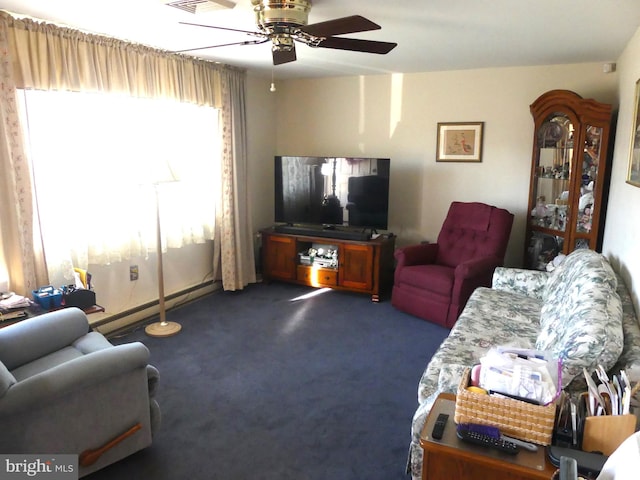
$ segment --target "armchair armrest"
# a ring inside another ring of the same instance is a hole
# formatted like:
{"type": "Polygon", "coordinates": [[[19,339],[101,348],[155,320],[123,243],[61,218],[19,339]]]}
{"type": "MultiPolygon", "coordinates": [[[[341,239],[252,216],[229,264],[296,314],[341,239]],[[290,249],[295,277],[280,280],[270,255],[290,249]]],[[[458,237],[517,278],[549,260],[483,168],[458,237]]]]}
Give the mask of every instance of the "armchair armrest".
{"type": "Polygon", "coordinates": [[[7,392],[10,387],[16,383],[16,379],[6,367],[3,363],[0,362],[0,399],[7,392]]]}
{"type": "Polygon", "coordinates": [[[549,275],[546,271],[528,270],[515,268],[499,267],[495,269],[492,281],[492,288],[509,292],[525,295],[533,298],[542,299],[546,286],[549,275]]]}
{"type": "Polygon", "coordinates": [[[429,243],[423,244],[412,245],[398,249],[393,253],[397,261],[397,267],[424,264],[430,264],[435,263],[438,250],[438,245],[434,243],[429,243]]]}
{"type": "Polygon", "coordinates": [[[139,368],[146,368],[149,357],[149,350],[139,341],[97,351],[69,361],[16,383],[11,386],[0,400],[0,417],[22,411],[27,411],[36,405],[45,403],[72,390],[79,390],[90,385],[103,382],[108,379],[139,368]]]}
{"type": "Polygon", "coordinates": [[[489,287],[494,270],[501,262],[500,258],[493,256],[489,256],[470,260],[461,263],[455,268],[454,275],[454,283],[451,298],[453,304],[463,306],[472,293],[475,289],[482,286],[489,287]]]}
{"type": "Polygon", "coordinates": [[[477,258],[460,263],[455,270],[456,282],[460,279],[467,279],[488,274],[491,275],[496,267],[501,264],[501,260],[498,257],[492,256],[477,258]]]}
{"type": "Polygon", "coordinates": [[[97,332],[90,332],[85,335],[81,337],[72,344],[74,347],[85,355],[93,352],[107,348],[112,348],[114,345],[109,342],[101,333],[97,332]]]}
{"type": "Polygon", "coordinates": [[[48,313],[16,323],[7,327],[0,329],[0,361],[10,370],[72,344],[74,341],[88,333],[89,329],[88,321],[84,312],[78,308],[72,307],[48,313]]]}

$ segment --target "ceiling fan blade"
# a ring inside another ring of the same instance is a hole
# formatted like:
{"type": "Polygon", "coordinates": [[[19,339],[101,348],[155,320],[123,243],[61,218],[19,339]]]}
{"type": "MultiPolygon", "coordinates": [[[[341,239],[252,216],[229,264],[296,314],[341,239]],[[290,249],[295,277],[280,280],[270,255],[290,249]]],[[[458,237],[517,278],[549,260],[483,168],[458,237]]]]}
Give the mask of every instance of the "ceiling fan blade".
{"type": "Polygon", "coordinates": [[[336,37],[329,37],[319,43],[317,47],[345,50],[356,51],[368,53],[385,54],[389,52],[398,45],[395,43],[375,41],[336,37]]]}
{"type": "Polygon", "coordinates": [[[233,1],[227,0],[210,0],[210,1],[219,5],[225,8],[232,9],[237,5],[233,1]]]}
{"type": "Polygon", "coordinates": [[[295,61],[297,60],[295,47],[291,48],[293,49],[287,50],[272,50],[273,62],[274,65],[278,65],[295,61]]]}
{"type": "Polygon", "coordinates": [[[180,53],[214,48],[230,46],[239,45],[252,45],[264,43],[270,40],[267,38],[256,40],[249,40],[241,42],[237,42],[222,44],[194,48],[174,51],[173,53],[180,53]]]}
{"type": "Polygon", "coordinates": [[[208,25],[185,22],[178,22],[181,24],[186,25],[203,27],[216,29],[230,31],[239,32],[254,35],[259,35],[261,36],[264,35],[259,32],[242,30],[238,29],[208,25]]]}
{"type": "Polygon", "coordinates": [[[304,26],[300,27],[302,31],[317,37],[327,37],[336,35],[376,30],[382,28],[375,23],[359,15],[352,15],[354,16],[345,17],[327,21],[304,26]]]}

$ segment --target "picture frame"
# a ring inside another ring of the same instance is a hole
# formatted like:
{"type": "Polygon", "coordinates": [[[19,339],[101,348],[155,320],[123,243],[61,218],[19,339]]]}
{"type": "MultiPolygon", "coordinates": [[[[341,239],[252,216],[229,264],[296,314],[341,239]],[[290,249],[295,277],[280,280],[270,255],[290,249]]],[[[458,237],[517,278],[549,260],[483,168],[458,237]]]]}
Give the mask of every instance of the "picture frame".
{"type": "Polygon", "coordinates": [[[483,135],[484,122],[441,122],[437,124],[437,143],[436,162],[482,162],[482,157],[483,135]]]}
{"type": "Polygon", "coordinates": [[[633,125],[630,142],[629,164],[626,183],[640,188],[640,79],[636,82],[635,91],[634,104],[633,125]]]}

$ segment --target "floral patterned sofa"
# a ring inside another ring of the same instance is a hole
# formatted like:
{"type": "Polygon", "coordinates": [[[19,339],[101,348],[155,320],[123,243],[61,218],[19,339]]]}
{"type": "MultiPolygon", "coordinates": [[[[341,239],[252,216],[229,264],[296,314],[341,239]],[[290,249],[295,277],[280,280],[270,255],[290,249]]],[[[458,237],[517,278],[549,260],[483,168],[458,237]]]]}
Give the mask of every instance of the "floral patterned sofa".
{"type": "Polygon", "coordinates": [[[569,254],[562,264],[550,273],[546,272],[499,267],[494,274],[491,288],[482,287],[475,290],[453,328],[430,361],[419,383],[418,390],[418,407],[413,417],[412,434],[407,471],[415,479],[421,478],[423,452],[419,442],[420,433],[429,412],[437,396],[443,392],[455,393],[464,369],[475,364],[492,347],[502,345],[552,351],[562,362],[562,385],[568,392],[585,390],[582,372],[583,366],[590,370],[600,363],[606,369],[616,373],[623,367],[633,377],[640,377],[640,328],[629,293],[621,278],[616,274],[604,256],[593,251],[582,249],[569,254]]]}

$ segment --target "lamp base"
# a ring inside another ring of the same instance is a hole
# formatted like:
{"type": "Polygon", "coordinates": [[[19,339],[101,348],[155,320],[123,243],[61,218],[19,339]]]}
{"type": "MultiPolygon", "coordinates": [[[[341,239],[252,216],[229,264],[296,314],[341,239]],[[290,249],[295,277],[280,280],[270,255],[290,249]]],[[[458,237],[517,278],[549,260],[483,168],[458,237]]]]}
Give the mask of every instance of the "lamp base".
{"type": "Polygon", "coordinates": [[[152,337],[166,337],[175,335],[180,332],[182,327],[179,323],[173,322],[168,322],[157,322],[150,324],[145,327],[145,333],[152,337]]]}

